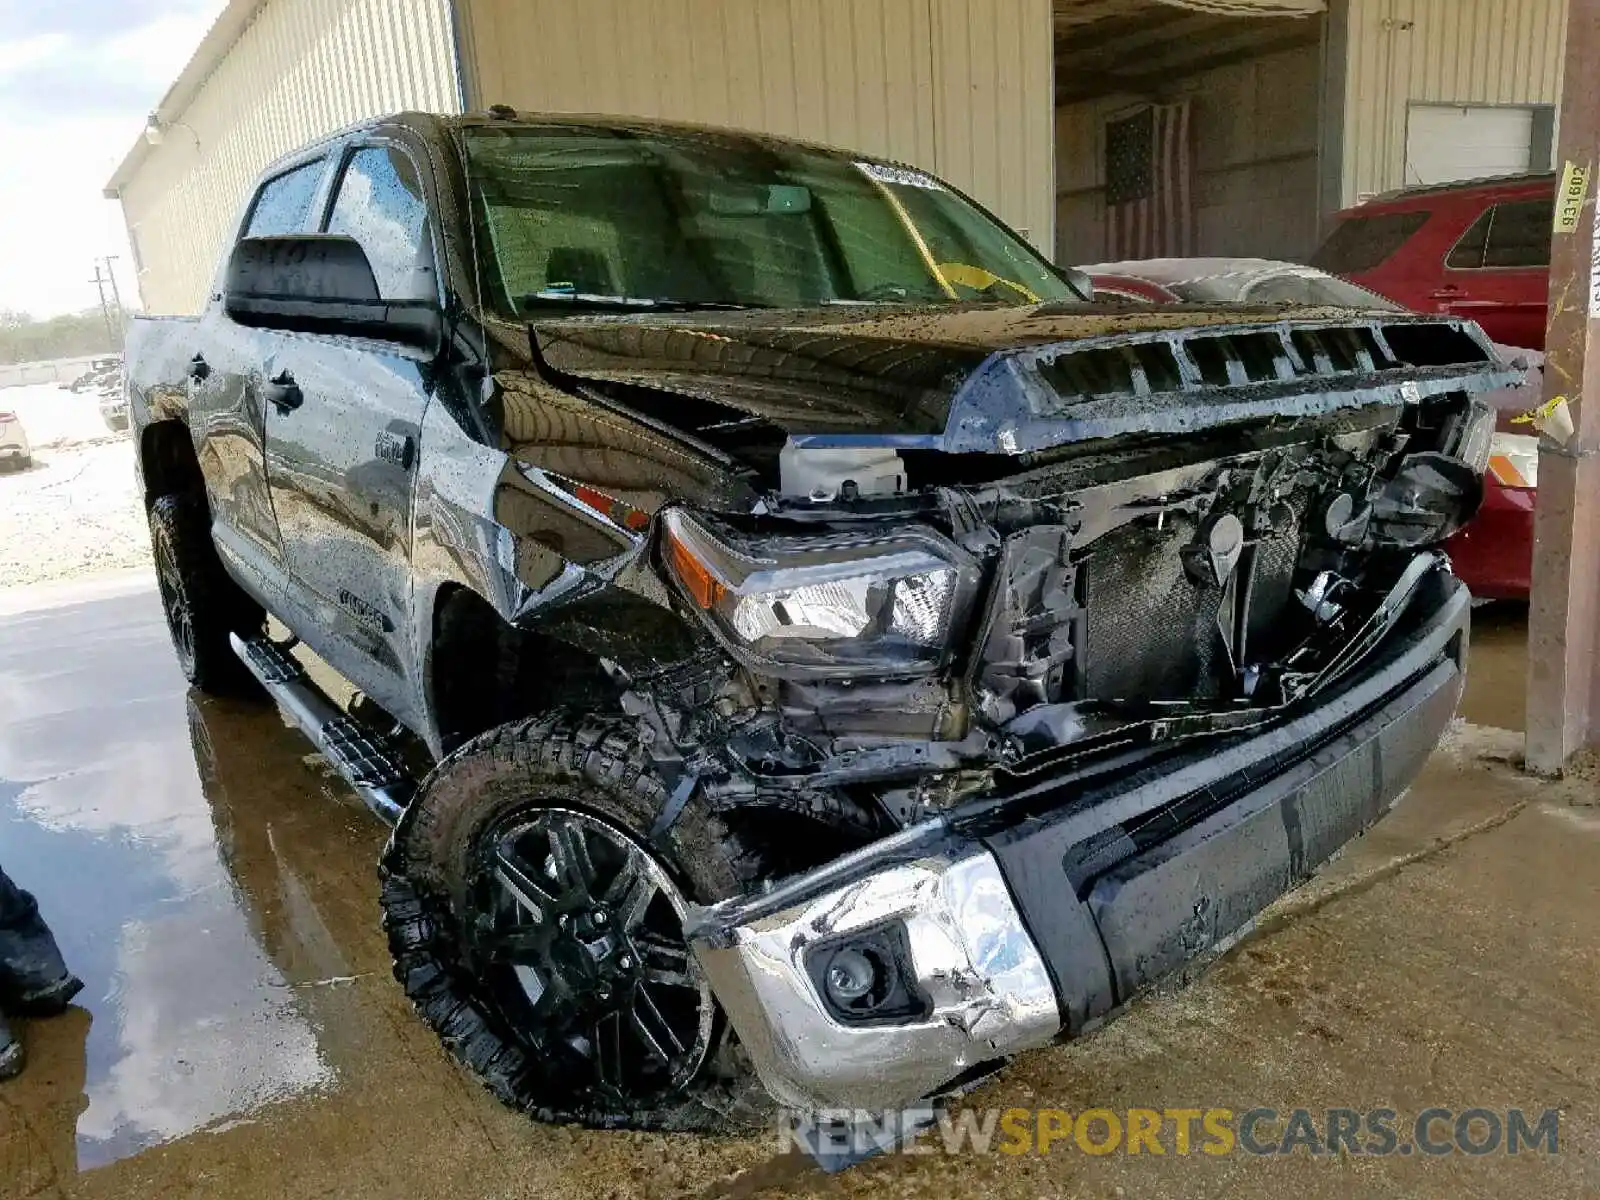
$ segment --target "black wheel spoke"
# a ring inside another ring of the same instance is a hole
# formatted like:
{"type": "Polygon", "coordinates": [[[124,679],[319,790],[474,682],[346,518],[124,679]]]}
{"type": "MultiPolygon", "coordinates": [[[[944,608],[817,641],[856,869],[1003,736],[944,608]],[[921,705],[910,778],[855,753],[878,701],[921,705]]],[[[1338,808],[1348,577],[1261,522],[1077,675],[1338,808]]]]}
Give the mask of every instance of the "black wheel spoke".
{"type": "Polygon", "coordinates": [[[634,938],[635,946],[640,956],[643,976],[649,982],[676,987],[690,987],[697,986],[689,974],[689,951],[683,947],[670,945],[654,939],[634,938]]]}
{"type": "Polygon", "coordinates": [[[183,589],[183,582],[174,557],[164,538],[156,537],[154,544],[158,580],[165,610],[175,645],[182,657],[187,658],[193,655],[193,640],[192,621],[183,589]]]}
{"type": "Polygon", "coordinates": [[[595,1025],[592,1034],[595,1048],[594,1061],[597,1080],[602,1087],[613,1092],[620,1092],[623,1080],[622,1019],[620,1012],[612,1011],[602,1016],[595,1025]]]}
{"type": "Polygon", "coordinates": [[[506,928],[478,937],[478,947],[489,960],[517,964],[532,964],[540,961],[540,954],[548,939],[538,926],[521,925],[506,928]]]}
{"type": "Polygon", "coordinates": [[[585,831],[576,821],[568,820],[555,825],[550,832],[551,846],[558,878],[569,888],[587,895],[594,878],[594,868],[591,860],[585,831]]]}
{"type": "Polygon", "coordinates": [[[606,903],[615,910],[618,922],[625,929],[631,930],[642,922],[646,912],[659,889],[655,881],[630,858],[607,889],[606,903]]]}
{"type": "Polygon", "coordinates": [[[652,1056],[669,1065],[685,1051],[683,1045],[645,987],[641,985],[635,989],[634,1001],[630,1009],[630,1021],[636,1034],[652,1056]]]}
{"type": "Polygon", "coordinates": [[[515,899],[519,906],[539,921],[547,920],[557,906],[556,898],[537,877],[510,843],[510,838],[501,843],[495,859],[495,877],[504,889],[515,899]]]}

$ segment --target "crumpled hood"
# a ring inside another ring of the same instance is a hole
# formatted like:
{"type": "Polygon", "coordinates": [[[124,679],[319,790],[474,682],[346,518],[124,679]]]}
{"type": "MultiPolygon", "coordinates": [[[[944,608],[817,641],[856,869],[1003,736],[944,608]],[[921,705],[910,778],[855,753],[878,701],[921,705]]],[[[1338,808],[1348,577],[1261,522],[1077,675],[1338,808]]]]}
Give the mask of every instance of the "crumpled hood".
{"type": "Polygon", "coordinates": [[[874,310],[853,306],[811,310],[571,317],[534,321],[529,328],[537,353],[554,373],[583,382],[634,386],[700,400],[695,421],[704,422],[707,403],[731,421],[756,417],[804,445],[881,444],[946,451],[1012,454],[1133,432],[1177,432],[1274,416],[1295,416],[1377,402],[1415,401],[1425,394],[1506,386],[1513,378],[1476,326],[1459,320],[1346,310],[1244,306],[1040,306],[874,310]]]}

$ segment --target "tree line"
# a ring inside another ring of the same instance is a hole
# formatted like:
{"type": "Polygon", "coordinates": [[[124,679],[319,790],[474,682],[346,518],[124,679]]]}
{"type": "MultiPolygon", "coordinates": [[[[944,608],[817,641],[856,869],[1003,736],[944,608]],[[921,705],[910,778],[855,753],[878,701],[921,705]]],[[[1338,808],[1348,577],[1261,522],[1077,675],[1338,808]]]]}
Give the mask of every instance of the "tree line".
{"type": "Polygon", "coordinates": [[[79,312],[38,319],[29,314],[12,310],[0,310],[0,365],[119,352],[119,338],[108,331],[101,309],[94,307],[79,312]]]}

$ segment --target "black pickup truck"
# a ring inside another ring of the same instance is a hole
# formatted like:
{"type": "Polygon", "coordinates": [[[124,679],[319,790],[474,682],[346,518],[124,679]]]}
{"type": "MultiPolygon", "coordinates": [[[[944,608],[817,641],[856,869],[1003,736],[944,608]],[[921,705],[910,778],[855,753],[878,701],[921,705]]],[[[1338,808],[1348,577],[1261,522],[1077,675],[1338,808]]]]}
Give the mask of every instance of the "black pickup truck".
{"type": "Polygon", "coordinates": [[[1475,396],[1517,378],[1472,323],[1382,311],[1103,304],[962,194],[918,169],[774,137],[630,120],[497,113],[457,119],[407,113],[351,129],[277,162],[250,196],[202,317],[134,322],[127,380],[162,597],[183,670],[201,690],[266,689],[395,830],[381,867],[384,918],[400,982],[452,1051],[503,1099],[543,1119],[668,1129],[729,1127],[785,1106],[892,1111],[957,1090],[1015,1052],[1075,1034],[1242,927],[1387,810],[1453,717],[1467,653],[1469,598],[1437,546],[1475,512],[1494,418],[1475,396]],[[361,703],[338,707],[306,675],[297,641],[350,682],[361,703]]]}

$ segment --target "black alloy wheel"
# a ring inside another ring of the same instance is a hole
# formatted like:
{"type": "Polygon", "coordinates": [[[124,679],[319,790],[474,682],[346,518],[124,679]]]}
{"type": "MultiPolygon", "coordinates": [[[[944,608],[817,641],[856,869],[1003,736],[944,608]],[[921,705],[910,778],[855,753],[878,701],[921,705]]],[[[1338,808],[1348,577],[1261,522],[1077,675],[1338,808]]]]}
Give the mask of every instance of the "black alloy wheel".
{"type": "Polygon", "coordinates": [[[486,831],[479,845],[478,912],[470,936],[479,971],[494,990],[509,1024],[526,1044],[569,1080],[583,1079],[600,1104],[646,1105],[677,1092],[705,1065],[717,1013],[710,989],[690,953],[683,932],[688,902],[656,858],[625,832],[588,813],[561,808],[537,808],[510,815],[486,831]]]}
{"type": "Polygon", "coordinates": [[[767,851],[694,796],[664,831],[652,832],[672,792],[655,770],[634,724],[626,718],[559,712],[490,729],[453,752],[430,774],[397,826],[381,865],[381,900],[396,979],[453,1056],[503,1102],[540,1120],[608,1128],[735,1133],[761,1128],[774,1110],[685,939],[689,908],[744,894],[773,873],[767,851]]]}
{"type": "Polygon", "coordinates": [[[194,625],[192,603],[185,591],[185,581],[176,561],[173,548],[168,538],[158,537],[152,539],[152,550],[161,600],[176,654],[185,676],[193,680],[195,657],[194,625]]]}
{"type": "Polygon", "coordinates": [[[152,552],[161,602],[178,662],[187,680],[202,691],[214,694],[258,694],[254,679],[232,651],[229,635],[236,632],[247,638],[261,635],[266,614],[226,573],[211,538],[210,513],[204,497],[182,494],[159,497],[150,507],[149,518],[152,552]]]}

